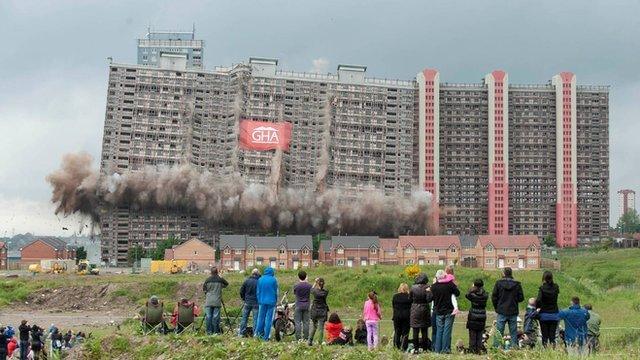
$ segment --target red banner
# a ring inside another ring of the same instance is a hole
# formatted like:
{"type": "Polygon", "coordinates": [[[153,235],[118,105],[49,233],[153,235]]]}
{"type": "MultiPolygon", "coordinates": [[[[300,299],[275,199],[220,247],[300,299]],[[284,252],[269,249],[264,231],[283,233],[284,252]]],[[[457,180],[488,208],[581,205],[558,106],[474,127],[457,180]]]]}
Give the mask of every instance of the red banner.
{"type": "Polygon", "coordinates": [[[240,128],[239,143],[241,148],[247,150],[265,151],[267,150],[280,149],[288,152],[290,143],[291,136],[292,124],[287,122],[276,123],[247,120],[240,121],[240,128]]]}

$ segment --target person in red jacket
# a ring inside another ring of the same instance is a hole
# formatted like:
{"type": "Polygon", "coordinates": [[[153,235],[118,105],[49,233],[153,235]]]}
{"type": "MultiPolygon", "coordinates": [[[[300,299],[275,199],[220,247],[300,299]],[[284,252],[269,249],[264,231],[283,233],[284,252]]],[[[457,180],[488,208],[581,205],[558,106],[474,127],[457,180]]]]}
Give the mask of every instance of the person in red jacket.
{"type": "Polygon", "coordinates": [[[335,339],[339,337],[341,332],[343,329],[343,325],[337,313],[333,312],[329,317],[328,321],[325,325],[326,341],[327,345],[333,343],[335,339]]]}
{"type": "Polygon", "coordinates": [[[12,337],[7,344],[7,358],[11,358],[11,357],[18,346],[18,345],[17,341],[15,337],[12,337]]]}

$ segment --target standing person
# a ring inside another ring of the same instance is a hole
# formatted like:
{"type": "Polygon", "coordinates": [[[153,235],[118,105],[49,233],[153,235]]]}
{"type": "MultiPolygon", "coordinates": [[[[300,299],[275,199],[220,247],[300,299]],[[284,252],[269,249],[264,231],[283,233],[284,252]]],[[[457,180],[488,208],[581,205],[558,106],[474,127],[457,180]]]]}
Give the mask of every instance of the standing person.
{"type": "Polygon", "coordinates": [[[436,282],[431,287],[431,291],[433,295],[434,309],[436,316],[437,332],[434,341],[434,351],[438,353],[451,353],[451,336],[454,318],[453,312],[454,308],[451,299],[452,295],[459,296],[460,292],[454,282],[440,282],[445,278],[446,274],[443,270],[438,270],[436,274],[436,282]]]}
{"type": "Polygon", "coordinates": [[[278,293],[278,282],[275,276],[275,271],[272,267],[268,267],[264,270],[264,274],[259,279],[257,283],[257,298],[259,307],[258,316],[254,337],[260,337],[264,340],[269,341],[275,307],[277,303],[278,293]]]}
{"type": "Polygon", "coordinates": [[[378,332],[378,324],[381,319],[381,310],[380,305],[378,301],[377,295],[374,291],[370,291],[368,295],[368,299],[365,303],[363,309],[363,318],[365,321],[367,332],[367,337],[368,349],[372,350],[377,347],[379,339],[378,332]]]}
{"type": "Polygon", "coordinates": [[[310,312],[310,317],[312,325],[308,341],[309,346],[312,346],[316,330],[319,330],[319,341],[322,342],[324,337],[324,324],[327,319],[329,309],[327,302],[328,291],[324,288],[325,282],[323,278],[317,278],[314,283],[311,292],[313,299],[310,312]]]}
{"type": "Polygon", "coordinates": [[[31,349],[33,353],[35,359],[39,359],[44,349],[44,329],[40,328],[35,324],[31,326],[31,349]]]}
{"type": "Polygon", "coordinates": [[[590,304],[585,304],[584,307],[589,313],[589,319],[587,322],[587,349],[590,354],[595,354],[599,349],[599,339],[600,333],[601,317],[597,313],[593,312],[592,305],[590,304]]]}
{"type": "Polygon", "coordinates": [[[411,305],[410,314],[410,326],[413,330],[413,345],[415,350],[421,349],[425,351],[431,350],[431,346],[428,334],[428,329],[432,324],[431,320],[430,305],[429,305],[433,298],[428,282],[428,275],[421,273],[416,277],[414,285],[411,287],[410,294],[411,305]],[[420,342],[419,338],[421,332],[422,338],[420,342]]]}
{"type": "Polygon", "coordinates": [[[247,326],[249,314],[253,315],[253,330],[255,333],[257,326],[258,310],[259,310],[257,298],[257,284],[260,277],[260,273],[258,269],[254,268],[251,274],[243,283],[240,289],[240,296],[243,302],[242,312],[242,316],[238,336],[247,336],[247,326]]]}
{"type": "Polygon", "coordinates": [[[481,354],[487,351],[486,350],[483,344],[483,333],[485,329],[487,316],[486,311],[486,306],[489,296],[484,287],[483,279],[476,279],[473,284],[473,286],[465,296],[470,301],[471,305],[468,315],[466,324],[469,334],[469,350],[475,354],[481,354]]]}
{"type": "Polygon", "coordinates": [[[588,311],[580,306],[580,299],[577,297],[573,297],[570,307],[559,312],[560,319],[564,320],[565,334],[565,342],[567,346],[567,350],[570,355],[584,355],[584,344],[585,346],[588,331],[587,322],[590,318],[590,315],[588,311]]]}
{"type": "Polygon", "coordinates": [[[7,359],[8,351],[8,345],[10,338],[6,332],[6,328],[4,327],[0,327],[0,360],[5,360],[7,359]]]}
{"type": "Polygon", "coordinates": [[[557,301],[559,293],[559,286],[554,282],[552,273],[546,270],[543,274],[543,283],[539,288],[536,300],[536,305],[539,310],[539,320],[543,347],[547,347],[549,343],[554,349],[556,346],[556,335],[559,319],[559,310],[557,301]]]}
{"type": "Polygon", "coordinates": [[[54,327],[52,332],[51,333],[51,359],[56,360],[61,359],[61,352],[63,345],[63,339],[62,334],[58,328],[54,327]]]}
{"type": "Polygon", "coordinates": [[[412,305],[412,300],[409,294],[409,286],[405,283],[401,283],[396,294],[393,295],[392,302],[393,314],[392,318],[394,327],[394,346],[398,349],[405,351],[408,346],[408,339],[410,327],[410,316],[412,305]]]}
{"type": "Polygon", "coordinates": [[[310,315],[309,311],[310,305],[310,296],[312,285],[307,280],[307,273],[301,269],[298,274],[299,282],[294,286],[293,291],[296,297],[295,310],[294,314],[295,332],[296,340],[307,339],[309,338],[309,327],[310,315]]]}
{"type": "Polygon", "coordinates": [[[495,310],[497,314],[497,329],[503,337],[504,336],[505,324],[508,323],[509,327],[511,341],[508,346],[517,345],[517,320],[519,311],[518,304],[524,300],[523,290],[521,284],[513,279],[512,270],[509,266],[503,269],[503,278],[497,281],[493,289],[491,298],[495,310]]]}
{"type": "Polygon", "coordinates": [[[28,352],[29,344],[29,337],[31,330],[31,326],[29,326],[27,320],[21,320],[21,324],[18,328],[19,336],[20,360],[26,360],[28,352]]]}
{"type": "Polygon", "coordinates": [[[205,304],[205,312],[206,332],[208,335],[215,334],[221,334],[222,332],[220,325],[220,309],[222,305],[222,290],[228,286],[228,282],[223,278],[219,276],[219,272],[217,267],[211,267],[211,276],[203,283],[203,291],[206,295],[205,304]]]}

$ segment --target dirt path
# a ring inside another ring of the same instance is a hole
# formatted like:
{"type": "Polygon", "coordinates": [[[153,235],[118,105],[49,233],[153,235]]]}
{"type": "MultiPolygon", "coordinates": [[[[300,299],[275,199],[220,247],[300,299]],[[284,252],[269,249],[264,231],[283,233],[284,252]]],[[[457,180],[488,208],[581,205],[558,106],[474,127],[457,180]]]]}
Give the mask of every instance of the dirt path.
{"type": "Polygon", "coordinates": [[[49,312],[19,311],[8,310],[0,312],[0,323],[10,325],[17,327],[24,318],[32,324],[36,324],[46,328],[53,324],[64,329],[75,329],[79,327],[103,327],[106,325],[117,325],[130,316],[122,312],[89,312],[85,311],[81,312],[67,312],[55,313],[49,312]]]}

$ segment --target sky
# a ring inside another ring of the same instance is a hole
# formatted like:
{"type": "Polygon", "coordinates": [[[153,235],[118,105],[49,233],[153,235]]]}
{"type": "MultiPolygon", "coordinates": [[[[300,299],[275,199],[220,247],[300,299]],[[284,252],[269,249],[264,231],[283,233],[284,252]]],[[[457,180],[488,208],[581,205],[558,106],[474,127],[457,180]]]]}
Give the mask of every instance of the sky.
{"type": "Polygon", "coordinates": [[[51,190],[45,180],[46,175],[59,167],[63,153],[84,151],[92,154],[97,167],[101,146],[106,96],[108,56],[121,63],[134,63],[136,59],[136,38],[143,36],[148,26],[165,29],[190,29],[195,22],[197,38],[205,40],[204,63],[207,68],[246,61],[250,56],[279,57],[281,68],[289,70],[331,72],[341,63],[367,65],[369,77],[411,79],[425,67],[438,68],[443,82],[480,82],[484,75],[496,69],[508,71],[510,83],[545,83],[562,70],[575,72],[579,84],[610,85],[610,177],[612,222],[619,216],[617,189],[630,188],[640,192],[640,70],[640,1],[539,0],[535,1],[494,0],[490,1],[376,1],[318,0],[224,1],[58,1],[2,0],[0,4],[0,33],[3,37],[0,53],[0,237],[27,232],[43,235],[70,235],[82,227],[83,219],[55,217],[50,200],[51,190]]]}

